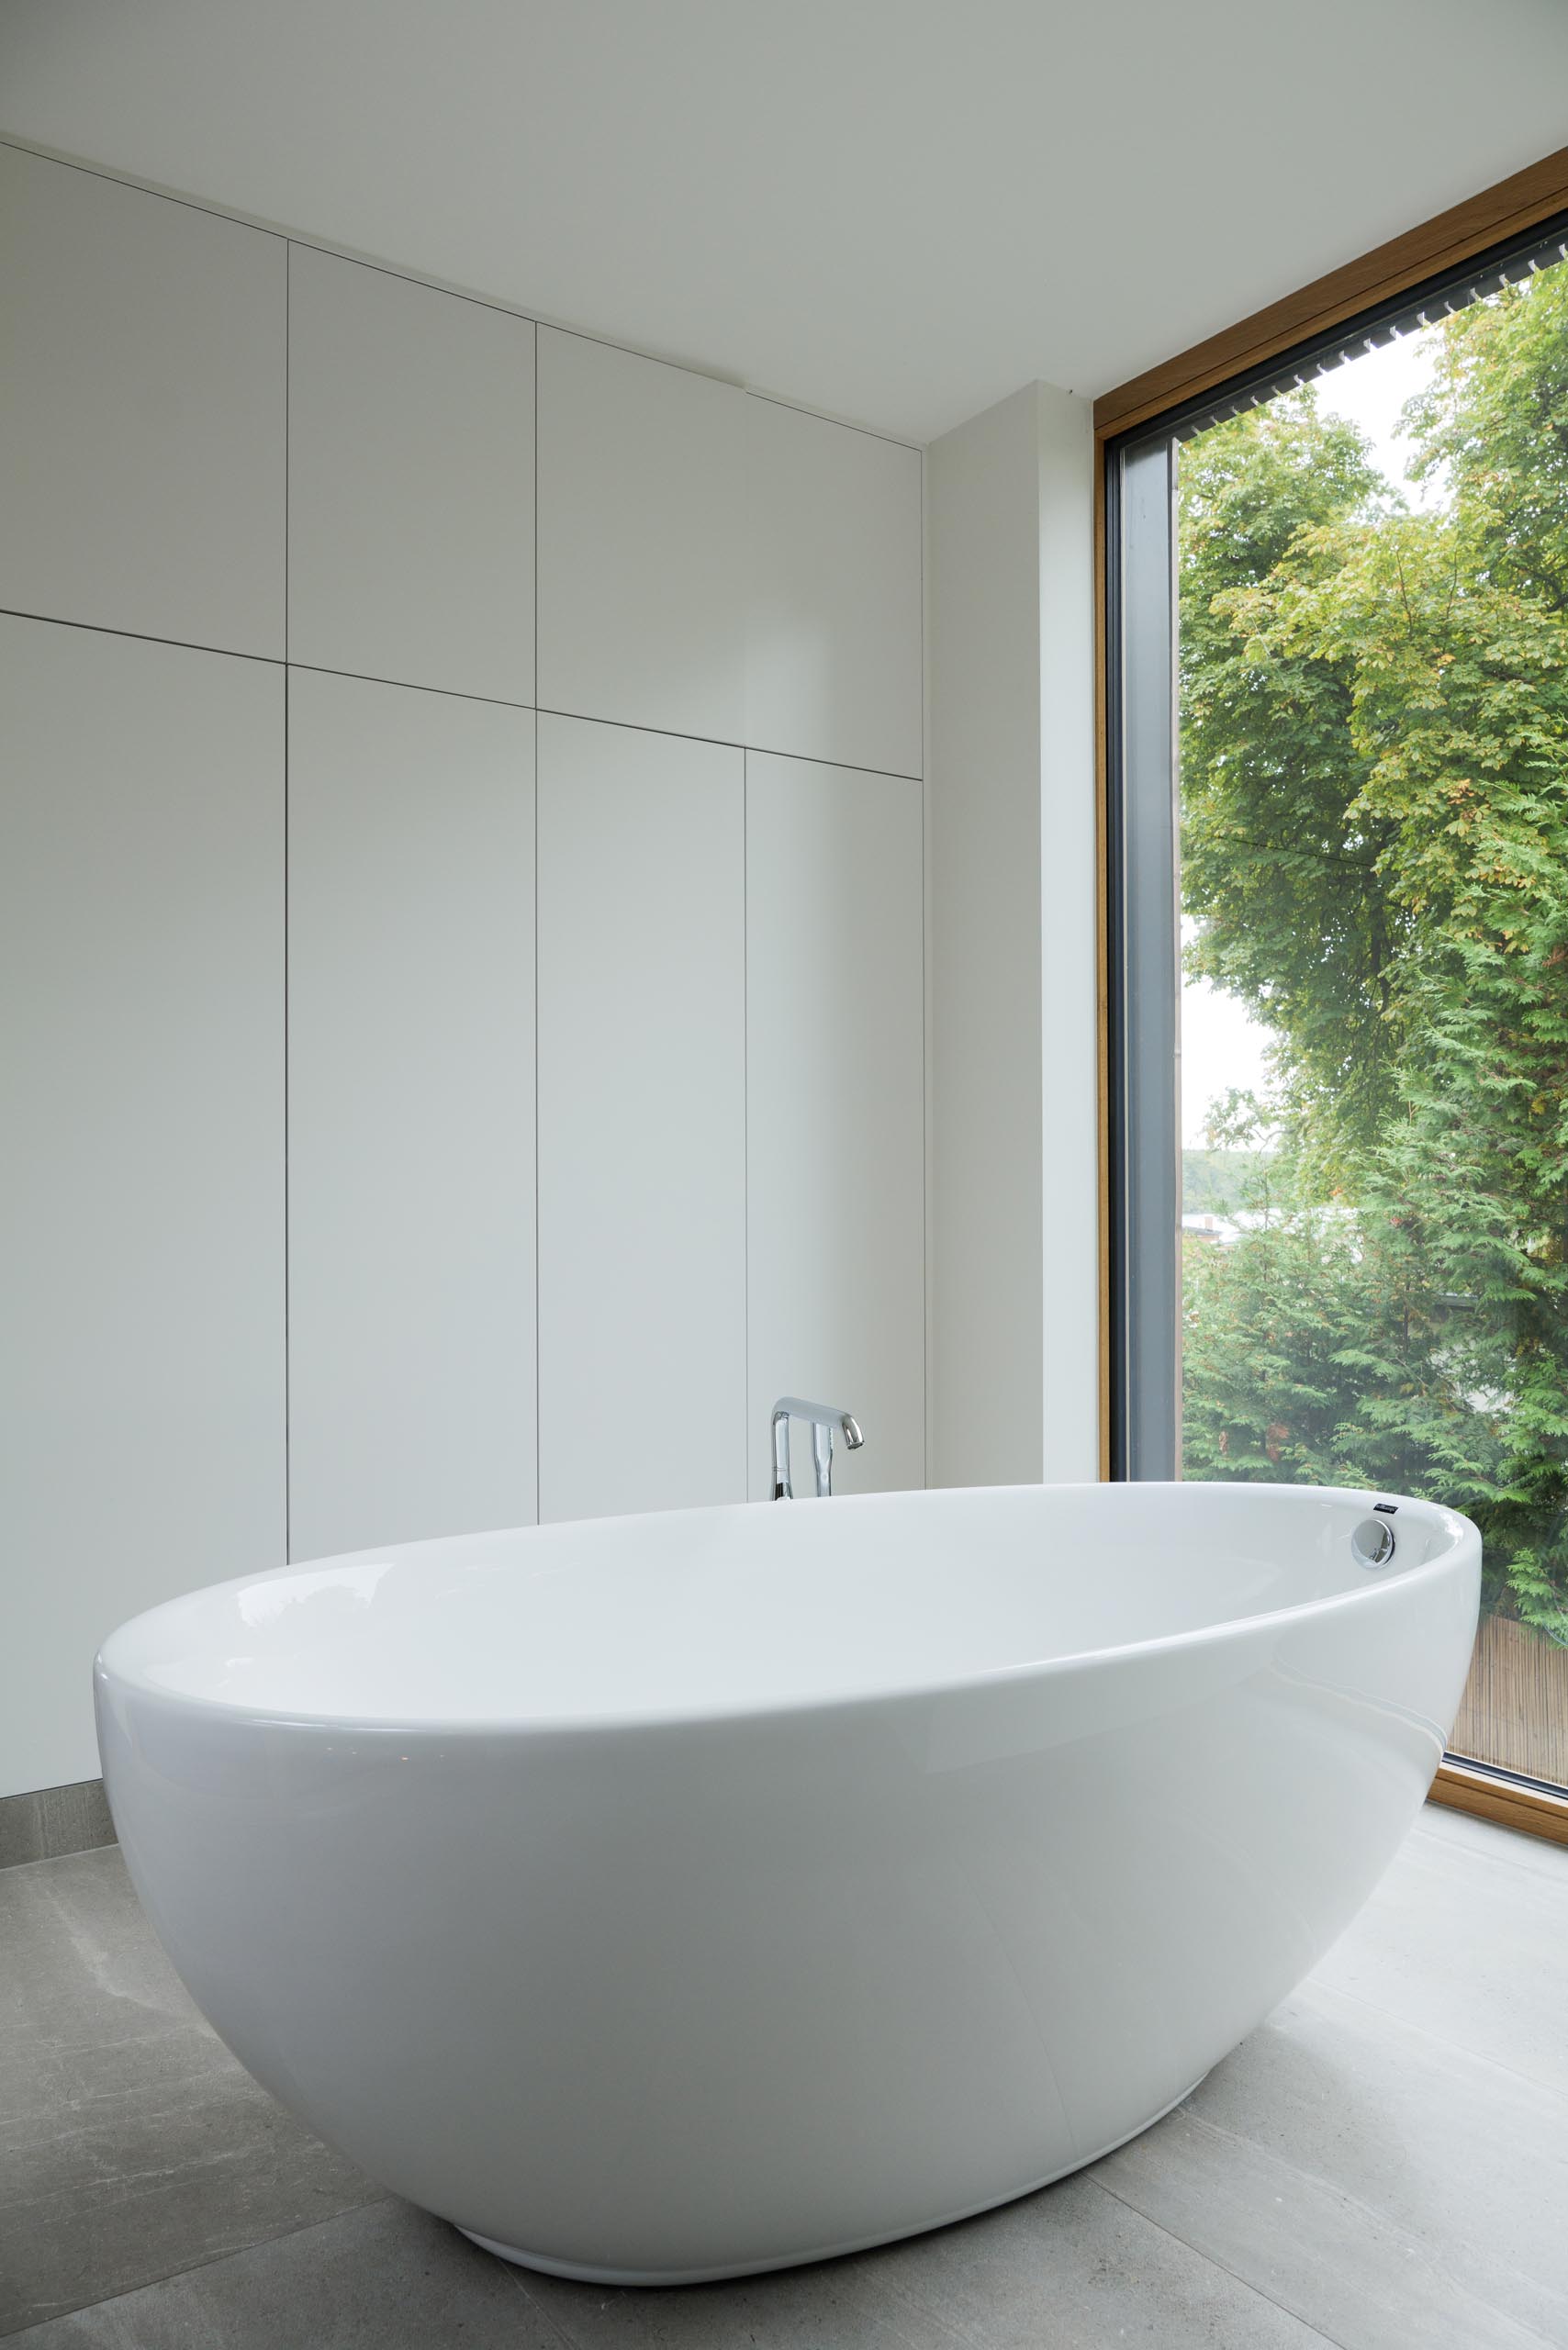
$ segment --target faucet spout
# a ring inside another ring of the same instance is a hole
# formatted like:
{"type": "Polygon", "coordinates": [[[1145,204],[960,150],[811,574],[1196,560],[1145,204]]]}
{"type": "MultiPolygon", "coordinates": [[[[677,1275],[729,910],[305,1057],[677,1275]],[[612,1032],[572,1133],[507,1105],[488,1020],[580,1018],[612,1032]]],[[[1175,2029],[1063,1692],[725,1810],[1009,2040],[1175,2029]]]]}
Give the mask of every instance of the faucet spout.
{"type": "Polygon", "coordinates": [[[847,1450],[858,1449],[864,1443],[863,1433],[852,1414],[839,1407],[812,1403],[796,1396],[780,1397],[773,1408],[770,1424],[773,1460],[773,1499],[781,1500],[793,1498],[790,1458],[790,1424],[792,1417],[805,1420],[812,1425],[815,1485],[818,1497],[828,1497],[832,1491],[833,1437],[835,1429],[842,1434],[847,1450]]]}

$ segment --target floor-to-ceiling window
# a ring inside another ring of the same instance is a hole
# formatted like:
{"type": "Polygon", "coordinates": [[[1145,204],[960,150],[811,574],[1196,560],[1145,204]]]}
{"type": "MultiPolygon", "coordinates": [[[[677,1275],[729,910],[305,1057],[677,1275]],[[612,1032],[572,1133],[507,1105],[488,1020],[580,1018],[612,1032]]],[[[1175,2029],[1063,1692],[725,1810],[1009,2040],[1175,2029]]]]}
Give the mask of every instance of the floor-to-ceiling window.
{"type": "Polygon", "coordinates": [[[1439,1497],[1475,1517],[1485,1538],[1485,1613],[1454,1751],[1532,1781],[1568,1785],[1568,264],[1558,235],[1421,296],[1111,450],[1108,486],[1114,603],[1111,755],[1114,1406],[1121,1473],[1344,1484],[1439,1497]]]}

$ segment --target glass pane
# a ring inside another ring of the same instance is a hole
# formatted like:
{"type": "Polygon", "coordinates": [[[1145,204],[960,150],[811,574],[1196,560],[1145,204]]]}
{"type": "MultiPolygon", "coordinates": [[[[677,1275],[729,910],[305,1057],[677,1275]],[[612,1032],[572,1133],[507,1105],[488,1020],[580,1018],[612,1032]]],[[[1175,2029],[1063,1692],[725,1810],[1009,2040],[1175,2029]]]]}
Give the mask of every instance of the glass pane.
{"type": "Polygon", "coordinates": [[[1179,463],[1180,823],[1183,941],[1182,1463],[1188,1476],[1357,1484],[1443,1498],[1478,1520],[1485,1540],[1485,1615],[1454,1746],[1478,1759],[1558,1785],[1568,1783],[1568,265],[1559,265],[1185,442],[1179,463]]]}

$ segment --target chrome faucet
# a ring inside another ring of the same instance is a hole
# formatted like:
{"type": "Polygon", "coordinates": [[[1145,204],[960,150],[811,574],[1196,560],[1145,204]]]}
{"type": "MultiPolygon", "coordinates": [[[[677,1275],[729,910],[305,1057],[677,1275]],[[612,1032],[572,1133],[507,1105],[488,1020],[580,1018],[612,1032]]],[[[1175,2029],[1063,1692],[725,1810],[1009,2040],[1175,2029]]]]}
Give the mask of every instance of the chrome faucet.
{"type": "Polygon", "coordinates": [[[865,1439],[853,1416],[844,1410],[789,1396],[778,1400],[770,1416],[773,1459],[773,1497],[775,1501],[793,1498],[790,1467],[790,1419],[799,1418],[811,1422],[817,1496],[828,1497],[832,1491],[833,1437],[835,1427],[842,1432],[847,1450],[860,1449],[865,1439]]]}

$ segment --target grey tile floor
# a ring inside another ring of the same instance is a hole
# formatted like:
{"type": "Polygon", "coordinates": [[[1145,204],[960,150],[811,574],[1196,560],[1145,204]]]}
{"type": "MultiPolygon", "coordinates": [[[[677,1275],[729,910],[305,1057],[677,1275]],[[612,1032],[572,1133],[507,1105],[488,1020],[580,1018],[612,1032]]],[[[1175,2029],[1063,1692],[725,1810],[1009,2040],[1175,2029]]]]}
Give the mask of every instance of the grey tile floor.
{"type": "Polygon", "coordinates": [[[1564,2350],[1568,2328],[1568,1853],[1428,1807],[1370,1908],[1303,1988],[1163,2122],[1087,2172],[980,2220],[866,2255],[731,2285],[661,2292],[606,2291],[511,2270],[381,2191],[289,2120],[247,2076],[198,2019],[161,1956],[112,1847],[0,1871],[0,2333],[40,2350],[1564,2350]]]}

